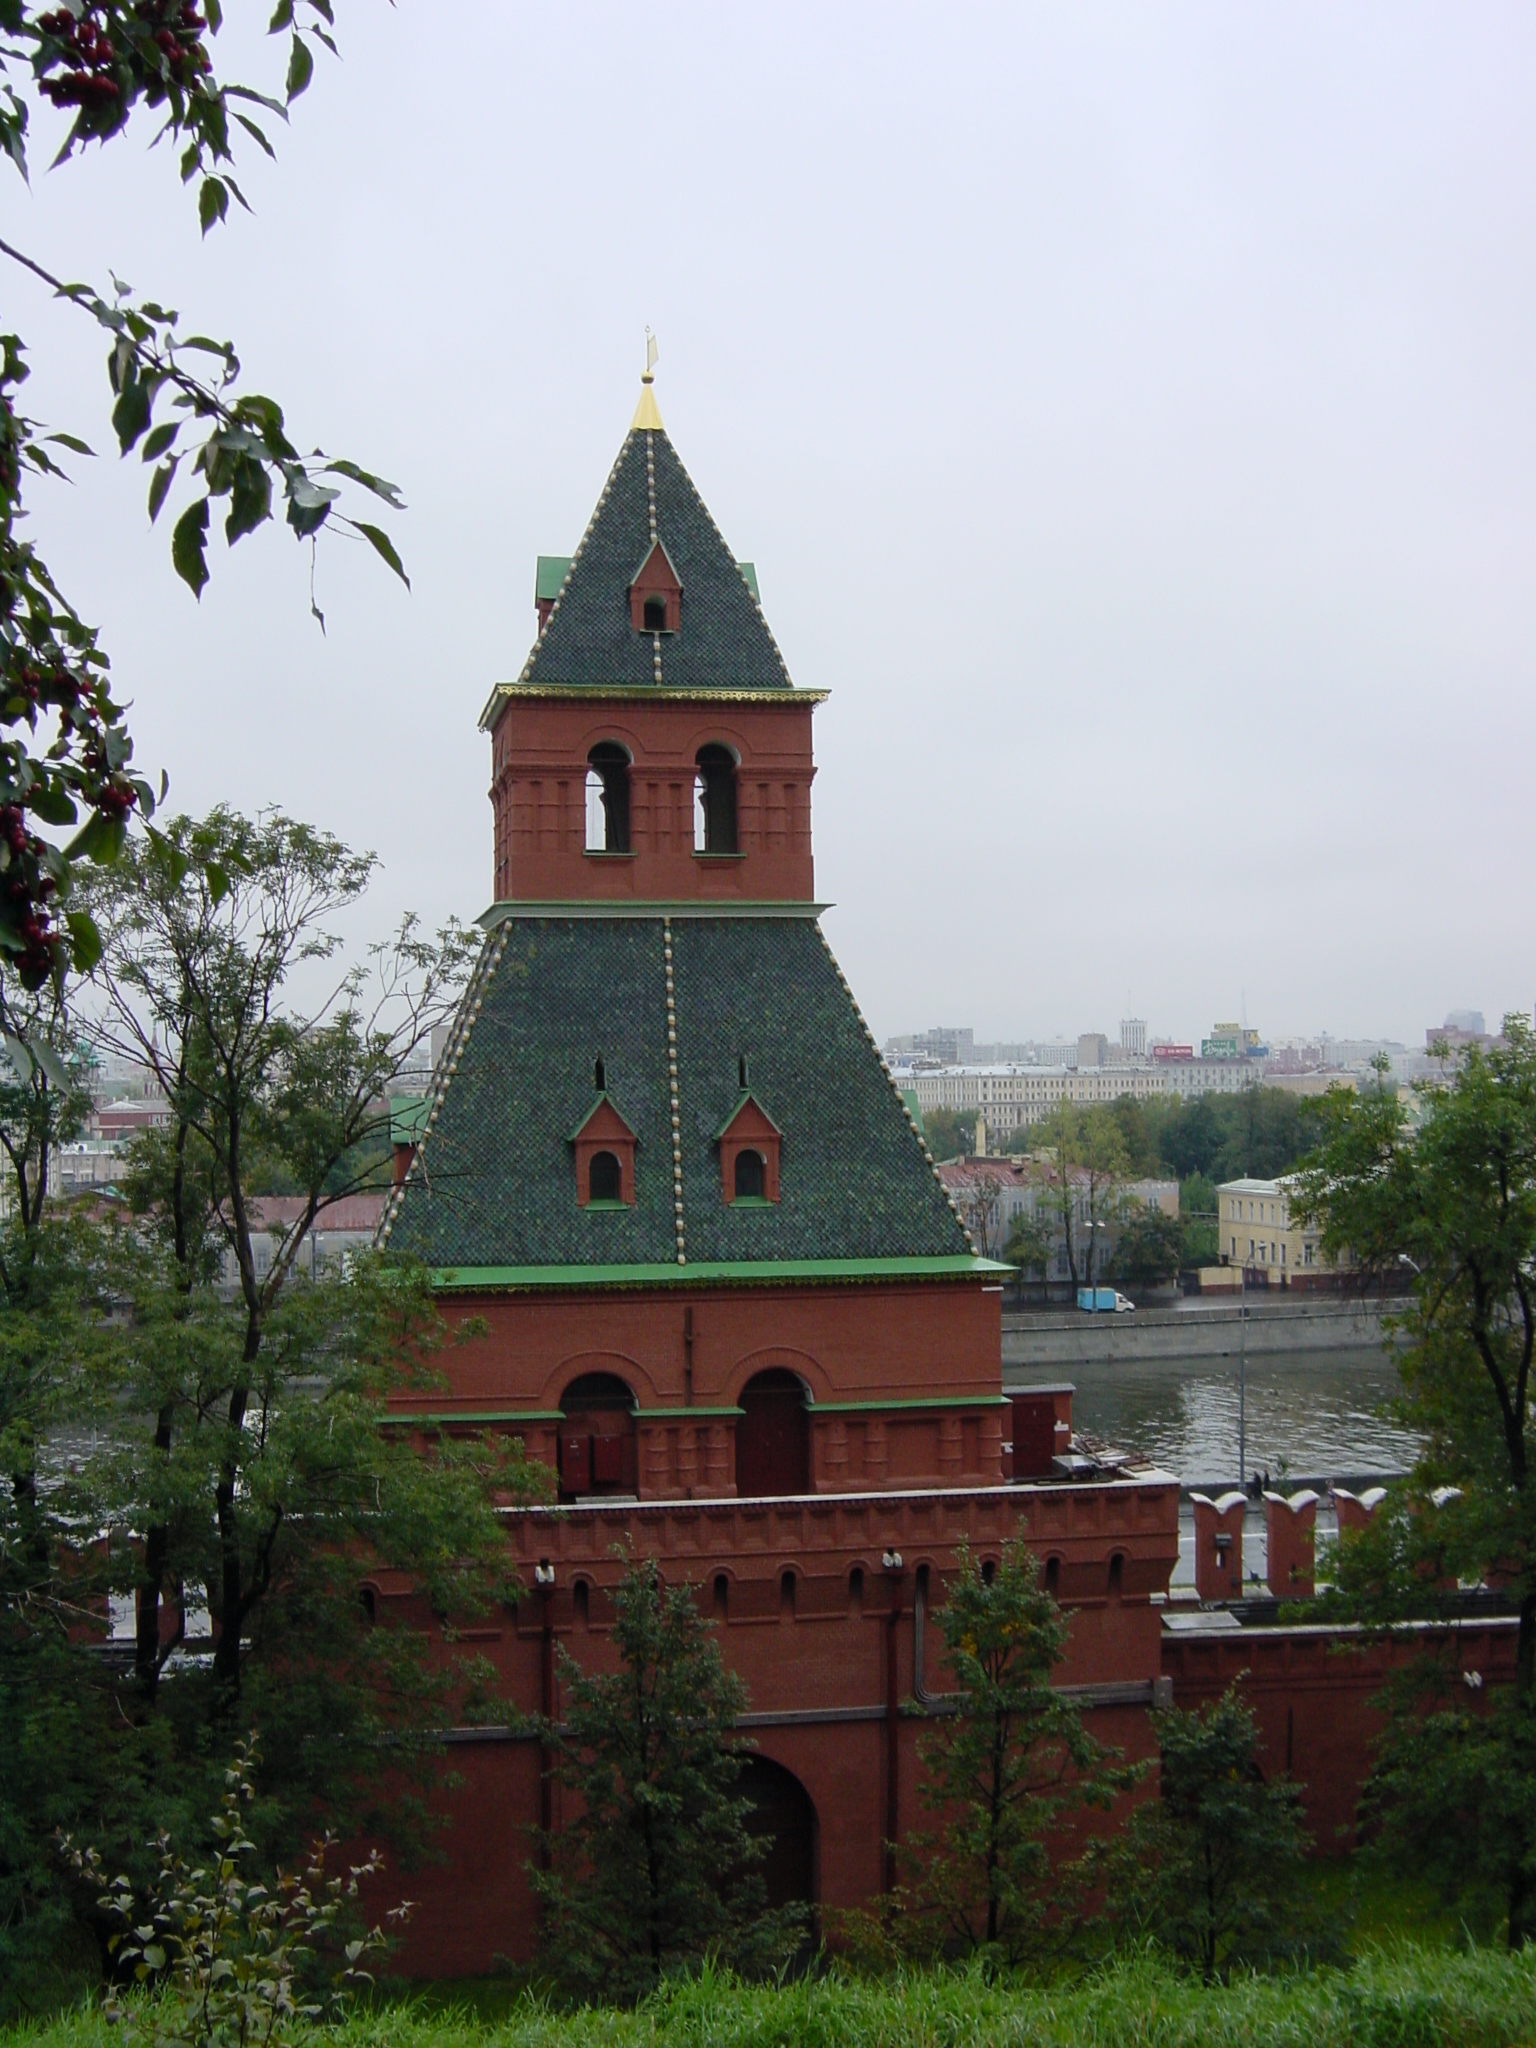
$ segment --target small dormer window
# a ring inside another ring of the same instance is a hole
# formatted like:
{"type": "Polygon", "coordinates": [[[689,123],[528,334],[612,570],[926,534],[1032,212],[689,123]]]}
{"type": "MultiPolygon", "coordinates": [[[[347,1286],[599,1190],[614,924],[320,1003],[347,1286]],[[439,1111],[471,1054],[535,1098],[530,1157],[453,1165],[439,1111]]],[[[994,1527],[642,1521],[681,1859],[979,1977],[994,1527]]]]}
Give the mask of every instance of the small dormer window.
{"type": "Polygon", "coordinates": [[[626,1208],[634,1206],[637,1140],[634,1131],[608,1092],[605,1062],[600,1055],[594,1062],[593,1077],[596,1093],[588,1112],[568,1139],[574,1154],[577,1205],[584,1210],[626,1208]]]}
{"type": "Polygon", "coordinates": [[[657,538],[634,576],[629,589],[631,623],[636,631],[674,633],[680,631],[682,584],[663,543],[657,538]]]}
{"type": "Polygon", "coordinates": [[[781,1133],[749,1086],[745,1055],[738,1061],[738,1097],[725,1123],[715,1136],[720,1151],[721,1193],[727,1205],[748,1207],[774,1205],[779,1201],[781,1133]]]}

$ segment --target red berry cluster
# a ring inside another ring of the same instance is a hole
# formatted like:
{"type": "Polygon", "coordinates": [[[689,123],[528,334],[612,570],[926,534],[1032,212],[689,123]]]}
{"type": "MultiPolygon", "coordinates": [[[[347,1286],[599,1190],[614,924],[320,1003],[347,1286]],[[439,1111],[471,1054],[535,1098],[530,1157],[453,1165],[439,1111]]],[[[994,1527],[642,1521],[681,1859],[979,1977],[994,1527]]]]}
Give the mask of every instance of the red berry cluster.
{"type": "Polygon", "coordinates": [[[56,883],[41,867],[48,849],[40,838],[27,832],[23,810],[16,804],[0,806],[0,846],[4,847],[3,875],[0,879],[0,919],[11,926],[22,942],[20,951],[11,954],[10,963],[25,987],[36,988],[55,970],[62,940],[49,915],[48,901],[55,893],[56,883]]]}
{"type": "Polygon", "coordinates": [[[38,29],[65,47],[74,66],[59,76],[42,80],[41,90],[57,106],[77,105],[90,111],[121,98],[121,87],[114,73],[116,54],[112,41],[87,11],[77,19],[66,9],[39,16],[38,29]]]}
{"type": "Polygon", "coordinates": [[[170,83],[184,87],[212,67],[209,55],[199,38],[206,26],[205,18],[183,0],[136,0],[128,25],[127,65],[120,64],[117,48],[98,18],[105,10],[98,0],[76,16],[64,8],[38,16],[38,29],[62,50],[59,60],[70,67],[41,81],[41,90],[57,106],[79,106],[87,123],[113,125],[121,116],[120,103],[124,88],[145,90],[152,103],[161,97],[168,72],[170,83]],[[160,55],[157,61],[138,40],[146,35],[160,55]]]}
{"type": "Polygon", "coordinates": [[[79,701],[84,685],[64,667],[56,667],[44,670],[23,659],[15,668],[8,682],[2,714],[8,719],[25,716],[35,725],[35,711],[43,706],[71,711],[79,701]]]}

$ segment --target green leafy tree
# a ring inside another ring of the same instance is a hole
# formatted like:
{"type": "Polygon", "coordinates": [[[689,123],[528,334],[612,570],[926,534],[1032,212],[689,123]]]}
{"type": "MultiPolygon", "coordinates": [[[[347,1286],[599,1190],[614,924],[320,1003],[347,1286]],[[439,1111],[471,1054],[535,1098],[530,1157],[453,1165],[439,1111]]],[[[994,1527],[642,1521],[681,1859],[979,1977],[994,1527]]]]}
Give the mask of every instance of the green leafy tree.
{"type": "Polygon", "coordinates": [[[934,1158],[941,1161],[969,1155],[974,1150],[975,1130],[974,1118],[968,1123],[956,1113],[942,1109],[931,1109],[923,1113],[922,1122],[924,1138],[934,1158]]]}
{"type": "Polygon", "coordinates": [[[1176,1279],[1184,1258],[1184,1232],[1179,1219],[1150,1204],[1130,1204],[1124,1212],[1124,1219],[1117,1235],[1111,1263],[1112,1276],[1132,1286],[1151,1287],[1176,1279]]]}
{"type": "MultiPolygon", "coordinates": [[[[73,432],[49,432],[18,409],[17,394],[28,373],[22,340],[0,334],[0,962],[25,990],[94,961],[99,944],[88,910],[70,901],[71,878],[79,861],[110,861],[122,847],[131,815],[150,816],[156,794],[134,770],[123,706],[113,697],[101,637],[63,593],[29,534],[24,486],[60,473],[61,452],[89,458],[90,446],[73,432]]],[[[275,400],[237,388],[242,368],[232,344],[182,330],[177,314],[115,282],[110,293],[64,279],[39,256],[0,239],[0,255],[97,326],[106,343],[111,423],[121,453],[152,465],[147,508],[152,521],[173,504],[171,551],[174,569],[198,595],[208,578],[209,515],[222,507],[225,539],[231,545],[282,511],[296,538],[313,542],[323,528],[349,528],[404,577],[395,547],[382,527],[345,511],[342,492],[355,489],[398,508],[396,488],[350,460],[299,454],[275,400]]],[[[315,46],[333,47],[331,0],[279,0],[269,24],[287,51],[280,96],[216,78],[212,50],[224,16],[215,0],[84,0],[49,8],[0,0],[0,149],[25,178],[32,128],[68,121],[56,165],[145,124],[177,146],[182,184],[194,185],[204,234],[244,200],[233,173],[237,140],[274,154],[269,132],[312,80],[315,46]]]]}
{"type": "Polygon", "coordinates": [[[1065,1246],[1072,1288],[1091,1287],[1103,1263],[1108,1241],[1123,1211],[1128,1164],[1121,1128],[1107,1107],[1095,1105],[1085,1109],[1063,1102],[1042,1128],[1043,1146],[1035,1155],[1035,1171],[1054,1213],[1056,1241],[1065,1246]]]}
{"type": "Polygon", "coordinates": [[[1038,1205],[1034,1212],[1022,1208],[1014,1216],[1003,1252],[1005,1260],[1016,1267],[1022,1276],[1036,1275],[1043,1280],[1049,1280],[1057,1238],[1049,1212],[1042,1215],[1038,1205]]]}
{"type": "MultiPolygon", "coordinates": [[[[100,1849],[64,1840],[61,1851],[83,1886],[96,1891],[101,1912],[116,1925],[111,1947],[120,1973],[157,1996],[149,2009],[124,2003],[113,1984],[102,2009],[130,2041],[149,2017],[155,2048],[276,2048],[344,2011],[349,1992],[374,1979],[361,1964],[386,1947],[383,1929],[352,1932],[362,1882],[381,1870],[377,1852],[339,1876],[327,1867],[337,1841],[329,1832],[311,1846],[302,1875],[277,1871],[269,1882],[256,1871],[257,1844],[247,1831],[247,1810],[256,1798],[257,1745],[254,1740],[237,1745],[225,1778],[220,1810],[210,1821],[211,1853],[191,1868],[166,1830],[157,1841],[159,1868],[153,1890],[142,1895],[126,1872],[108,1881],[100,1849]]],[[[410,1910],[397,1906],[388,1917],[398,1923],[410,1910]]]]}
{"type": "Polygon", "coordinates": [[[13,1480],[0,1510],[0,1709],[27,1769],[0,1776],[0,1894],[10,1882],[16,1935],[35,1974],[62,1919],[103,1946],[109,1932],[92,1900],[65,1897],[37,1850],[52,1826],[90,1828],[142,1882],[143,1843],[206,1812],[208,1784],[243,1729],[260,1725],[267,1746],[253,1831],[272,1854],[288,1854],[315,1809],[408,1847],[425,1827],[421,1793],[440,1768],[435,1736],[444,1722],[492,1710],[489,1669],[420,1626],[431,1615],[450,1625],[514,1591],[497,1507],[542,1490],[516,1439],[416,1440],[392,1420],[391,1398],[433,1387],[446,1332],[425,1273],[366,1257],[309,1278],[297,1263],[303,1235],[336,1196],[338,1167],[386,1114],[388,1079],[461,990],[465,951],[455,933],[427,943],[409,925],[362,976],[333,969],[338,998],[318,1014],[291,1006],[289,976],[335,960],[334,913],[357,902],[371,864],[290,820],[241,821],[222,811],[198,827],[178,820],[104,872],[93,894],[106,944],[98,970],[108,1044],[144,1059],[165,1088],[172,1119],[143,1143],[126,1180],[128,1211],[103,1224],[45,1212],[31,1233],[12,1221],[4,1266],[29,1278],[0,1304],[0,1447],[13,1480]],[[404,1573],[417,1591],[412,1626],[370,1625],[359,1587],[385,1573],[404,1573]],[[250,1182],[275,1159],[301,1190],[293,1226],[266,1233],[250,1182]],[[109,1599],[131,1620],[131,1641],[97,1654],[109,1599]],[[386,1730],[391,1771],[377,1767],[386,1730]]]}
{"type": "Polygon", "coordinates": [[[1234,1686],[1198,1713],[1171,1708],[1154,1713],[1160,1760],[1159,1797],[1138,1807],[1106,1858],[1109,1919],[1132,1935],[1154,1939],[1212,1983],[1238,1968],[1296,1955],[1305,1945],[1306,1933],[1295,1882],[1308,1846],[1297,1788],[1286,1778],[1267,1783],[1257,1756],[1257,1723],[1234,1686]]]}
{"type": "MultiPolygon", "coordinates": [[[[306,1237],[330,1204],[351,1190],[335,1171],[370,1136],[388,1128],[388,1089],[401,1067],[457,1003],[469,952],[456,926],[427,941],[409,917],[389,945],[375,949],[371,966],[342,972],[332,1001],[317,1011],[294,1009],[286,994],[291,977],[335,961],[341,945],[333,921],[364,894],[375,863],[329,836],[274,812],[252,821],[220,807],[200,822],[178,817],[100,876],[92,893],[108,938],[94,976],[108,1004],[101,1039],[152,1072],[171,1109],[170,1124],[140,1151],[132,1192],[135,1205],[170,1254],[189,1320],[193,1296],[227,1254],[239,1286],[237,1317],[216,1316],[222,1348],[238,1347],[207,1376],[208,1316],[200,1318],[195,1387],[175,1370],[176,1348],[162,1349],[167,1383],[141,1389],[155,1416],[154,1455],[172,1461],[179,1427],[224,1447],[211,1503],[222,1547],[207,1593],[219,1631],[213,1666],[231,1699],[239,1694],[240,1651],[249,1618],[272,1586],[266,1553],[235,1533],[252,1505],[240,1468],[253,1403],[271,1405],[277,1390],[261,1391],[269,1357],[314,1349],[305,1338],[274,1326],[306,1237]],[[298,1214],[276,1232],[263,1230],[252,1188],[276,1162],[299,1191],[298,1214]]],[[[140,1681],[149,1689],[163,1660],[159,1607],[169,1588],[160,1566],[166,1526],[155,1520],[146,1535],[138,1600],[140,1681]]]]}
{"type": "Polygon", "coordinates": [[[579,1797],[579,1814],[545,1842],[548,1867],[530,1871],[544,1910],[543,1948],[550,1969],[577,1995],[627,2002],[647,1994],[666,1975],[697,1966],[710,1956],[749,1974],[787,1962],[805,1937],[805,1914],[795,1906],[769,1910],[760,1866],[768,1841],[749,1832],[750,1805],[738,1785],[751,1745],[736,1729],[748,1701],[743,1681],[726,1669],[691,1584],[664,1585],[653,1559],[628,1559],[614,1599],[613,1647],[619,1667],[611,1673],[585,1672],[560,1648],[563,1719],[543,1730],[562,1784],[579,1797]]]}
{"type": "Polygon", "coordinates": [[[990,1576],[962,1544],[944,1607],[936,1617],[956,1686],[919,1746],[925,1770],[922,1800],[940,1819],[937,1831],[913,1836],[910,1846],[922,1867],[915,1893],[918,1923],[930,1929],[942,1947],[989,1951],[1016,1963],[1041,1953],[1051,1931],[1052,1914],[1070,1894],[1070,1878],[1050,1839],[1073,1809],[1110,1806],[1137,1774],[1089,1734],[1073,1701],[1050,1683],[1067,1645],[1068,1625],[1041,1579],[1039,1562],[1015,1539],[990,1576]]]}
{"type": "Polygon", "coordinates": [[[1364,1613],[1382,1619],[1434,1610],[1447,1583],[1486,1580],[1505,1589],[1519,1614],[1515,1683],[1505,1698],[1485,1703],[1462,1683],[1449,1640],[1396,1688],[1368,1808],[1393,1854],[1407,1850],[1454,1893],[1492,1886],[1502,1897],[1510,1946],[1528,1941],[1536,1924],[1536,1701],[1536,1483],[1531,1474],[1530,1383],[1536,1340],[1536,1038],[1528,1019],[1506,1018],[1503,1044],[1466,1050],[1444,1080],[1419,1087],[1413,1115],[1393,1092],[1333,1093],[1324,1100],[1323,1143],[1300,1181],[1292,1212],[1320,1225],[1327,1255],[1352,1254],[1366,1273],[1411,1271],[1413,1294],[1397,1325],[1402,1418],[1424,1442],[1406,1495],[1363,1539],[1341,1545],[1339,1585],[1364,1613]]]}

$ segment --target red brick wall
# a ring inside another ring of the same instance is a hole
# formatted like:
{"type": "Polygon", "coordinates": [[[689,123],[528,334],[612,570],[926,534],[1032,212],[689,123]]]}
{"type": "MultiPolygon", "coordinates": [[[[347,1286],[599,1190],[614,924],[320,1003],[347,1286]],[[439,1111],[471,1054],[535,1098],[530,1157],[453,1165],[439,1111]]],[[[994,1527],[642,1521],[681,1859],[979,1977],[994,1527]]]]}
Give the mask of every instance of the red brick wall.
{"type": "Polygon", "coordinates": [[[786,693],[784,704],[605,701],[595,693],[508,702],[493,731],[494,893],[498,901],[812,901],[814,894],[810,805],[812,778],[811,705],[786,693]],[[630,753],[630,855],[588,855],[585,850],[585,781],[590,750],[602,742],[617,742],[630,753]],[[739,856],[698,856],[694,854],[693,789],[697,752],[709,744],[724,745],[736,755],[739,856]]]}
{"type": "Polygon", "coordinates": [[[1303,1788],[1307,1817],[1319,1854],[1337,1854],[1350,1844],[1360,1790],[1372,1762],[1371,1745],[1382,1724],[1374,1701],[1390,1673],[1429,1643],[1439,1644],[1459,1660],[1459,1669],[1480,1672],[1486,1686],[1512,1680],[1517,1624],[1514,1620],[1462,1624],[1457,1630],[1418,1629],[1386,1642],[1364,1643],[1348,1630],[1324,1627],[1262,1628],[1164,1637],[1162,1667],[1172,1682],[1174,1704],[1190,1710],[1215,1699],[1240,1676],[1243,1694],[1259,1722],[1266,1773],[1289,1772],[1303,1788]]]}
{"type": "MultiPolygon", "coordinates": [[[[1042,1557],[1055,1556],[1072,1632],[1059,1683],[1150,1688],[1158,1673],[1160,1621],[1149,1595],[1165,1589],[1177,1554],[1177,1490],[1170,1480],[1136,1482],[757,1502],[582,1508],[509,1514],[509,1539],[525,1585],[541,1561],[555,1569],[546,1611],[555,1635],[584,1668],[612,1668],[607,1595],[619,1572],[612,1546],[623,1536],[637,1554],[657,1556],[667,1577],[694,1581],[709,1612],[717,1573],[728,1578],[727,1619],[718,1628],[723,1654],[750,1689],[750,1730],[762,1753],[794,1773],[817,1809],[818,1903],[852,1908],[879,1894],[887,1829],[887,1648],[895,1641],[897,1699],[898,1839],[928,1822],[918,1791],[914,1594],[923,1567],[930,1610],[938,1606],[962,1536],[983,1560],[1019,1532],[1042,1557]],[[1118,1593],[1111,1586],[1110,1558],[1124,1558],[1118,1593]],[[900,1552],[900,1571],[883,1569],[882,1555],[900,1552]],[[575,1591],[581,1580],[589,1587],[583,1620],[575,1591]],[[863,1571],[862,1596],[849,1586],[854,1570],[863,1571]],[[785,1600],[784,1573],[794,1573],[793,1599],[785,1600]]],[[[398,1964],[407,1974],[462,1975],[531,1956],[537,1927],[523,1865],[536,1854],[540,1757],[534,1743],[466,1733],[446,1759],[463,1783],[441,1797],[453,1824],[440,1840],[447,1862],[390,1880],[393,1893],[418,1900],[398,1964]]],[[[545,1597],[531,1593],[515,1610],[476,1631],[473,1650],[490,1658],[520,1711],[540,1710],[545,1597]]],[[[1151,1745],[1145,1701],[1125,1700],[1088,1707],[1093,1732],[1141,1757],[1151,1745]]],[[[925,1630],[926,1689],[944,1689],[938,1630],[925,1630]]],[[[415,1626],[427,1621],[398,1585],[379,1609],[415,1626]]]]}
{"type": "MultiPolygon", "coordinates": [[[[788,1368],[808,1386],[812,1402],[812,1486],[815,1491],[988,1483],[998,1480],[1005,1411],[1000,1396],[1000,1292],[975,1281],[868,1286],[663,1289],[443,1297],[444,1313],[452,1323],[474,1315],[489,1325],[488,1334],[448,1348],[439,1359],[449,1387],[395,1403],[398,1412],[482,1418],[555,1411],[570,1380],[589,1372],[613,1372],[631,1387],[639,1406],[640,1490],[647,1497],[710,1495],[734,1491],[734,1408],[746,1380],[772,1366],[788,1368]],[[902,1407],[936,1398],[956,1406],[902,1407]]],[[[510,1421],[533,1454],[553,1463],[554,1424],[510,1421]]]]}

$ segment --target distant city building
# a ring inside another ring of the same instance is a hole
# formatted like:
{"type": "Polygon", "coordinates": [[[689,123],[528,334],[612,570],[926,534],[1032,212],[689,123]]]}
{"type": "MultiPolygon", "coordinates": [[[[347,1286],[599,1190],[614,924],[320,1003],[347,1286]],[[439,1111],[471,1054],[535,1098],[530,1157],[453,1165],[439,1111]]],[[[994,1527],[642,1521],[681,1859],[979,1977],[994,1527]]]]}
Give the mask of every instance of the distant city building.
{"type": "Polygon", "coordinates": [[[1088,1067],[1063,1065],[1040,1067],[1012,1064],[934,1068],[893,1066],[898,1086],[915,1094],[924,1115],[939,1109],[971,1118],[983,1114],[989,1134],[998,1139],[1045,1119],[1064,1101],[1079,1106],[1112,1102],[1125,1095],[1137,1100],[1193,1099],[1211,1093],[1236,1094],[1259,1083],[1263,1072],[1256,1061],[1238,1059],[1205,1060],[1190,1058],[1139,1063],[1121,1062],[1088,1067]]]}
{"type": "Polygon", "coordinates": [[[1123,1053],[1140,1058],[1147,1052],[1147,1024],[1145,1019],[1130,1018],[1120,1020],[1119,1035],[1120,1048],[1123,1053]]]}
{"type": "Polygon", "coordinates": [[[1109,1042],[1106,1036],[1100,1033],[1086,1033],[1079,1036],[1077,1047],[1077,1065],[1079,1069],[1106,1067],[1109,1062],[1109,1042]]]}
{"type": "Polygon", "coordinates": [[[886,1048],[889,1053],[912,1060],[924,1060],[944,1065],[971,1064],[975,1060],[974,1033],[972,1028],[950,1027],[936,1027],[930,1030],[892,1039],[886,1048]]]}

